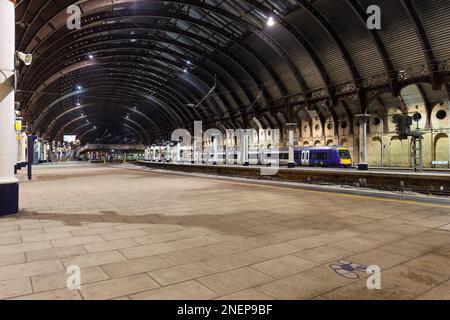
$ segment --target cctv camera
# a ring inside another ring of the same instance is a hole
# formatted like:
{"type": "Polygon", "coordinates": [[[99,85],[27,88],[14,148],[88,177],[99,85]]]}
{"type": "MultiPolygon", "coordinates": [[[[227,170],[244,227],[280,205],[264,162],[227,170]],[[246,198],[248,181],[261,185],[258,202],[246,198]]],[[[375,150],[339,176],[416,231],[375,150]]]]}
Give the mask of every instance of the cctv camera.
{"type": "Polygon", "coordinates": [[[26,54],[22,52],[17,52],[17,56],[20,60],[24,62],[24,64],[28,66],[31,65],[33,57],[32,58],[32,54],[26,54]]]}

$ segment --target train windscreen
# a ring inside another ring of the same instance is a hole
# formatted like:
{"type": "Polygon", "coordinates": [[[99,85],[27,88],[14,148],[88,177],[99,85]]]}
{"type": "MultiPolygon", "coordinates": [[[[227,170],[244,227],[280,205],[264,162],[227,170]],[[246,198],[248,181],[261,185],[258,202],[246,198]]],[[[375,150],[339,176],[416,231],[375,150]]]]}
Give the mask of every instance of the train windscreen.
{"type": "Polygon", "coordinates": [[[348,159],[352,158],[350,156],[350,152],[347,150],[339,150],[339,155],[341,159],[348,159]]]}

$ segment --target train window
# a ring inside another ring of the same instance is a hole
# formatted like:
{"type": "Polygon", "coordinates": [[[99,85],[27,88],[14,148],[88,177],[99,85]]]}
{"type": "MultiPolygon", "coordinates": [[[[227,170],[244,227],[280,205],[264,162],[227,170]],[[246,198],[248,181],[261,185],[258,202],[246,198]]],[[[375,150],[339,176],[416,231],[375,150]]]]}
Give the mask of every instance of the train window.
{"type": "Polygon", "coordinates": [[[314,158],[312,159],[317,160],[323,161],[328,159],[328,153],[326,152],[319,152],[314,154],[314,158]]]}
{"type": "Polygon", "coordinates": [[[350,159],[350,154],[348,150],[339,150],[339,155],[341,159],[350,159]]]}

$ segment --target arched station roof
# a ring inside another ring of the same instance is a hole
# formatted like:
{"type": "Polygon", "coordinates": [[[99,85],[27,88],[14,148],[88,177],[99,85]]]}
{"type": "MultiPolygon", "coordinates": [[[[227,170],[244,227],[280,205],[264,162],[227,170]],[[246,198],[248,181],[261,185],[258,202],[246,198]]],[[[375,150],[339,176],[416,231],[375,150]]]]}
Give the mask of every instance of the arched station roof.
{"type": "Polygon", "coordinates": [[[33,53],[34,61],[31,66],[21,66],[17,96],[26,122],[30,128],[49,140],[58,139],[66,132],[76,133],[88,143],[109,136],[111,131],[129,141],[150,143],[158,139],[166,139],[174,128],[191,128],[195,120],[203,120],[206,126],[234,128],[245,126],[255,117],[262,123],[275,127],[283,124],[280,118],[293,123],[313,110],[323,119],[330,117],[337,118],[342,113],[363,113],[372,99],[387,93],[398,96],[402,88],[413,83],[430,83],[434,89],[448,89],[450,62],[450,1],[440,0],[191,0],[172,1],[152,0],[96,0],[82,1],[60,0],[21,0],[16,5],[16,38],[18,50],[33,53]],[[382,9],[381,30],[368,30],[366,23],[368,16],[366,10],[371,5],[377,5],[382,9]],[[66,24],[68,17],[67,8],[76,3],[82,11],[81,29],[69,30],[66,24]],[[213,94],[196,106],[215,84],[216,88],[213,94]],[[266,24],[271,16],[276,23],[272,26],[266,24]]]}

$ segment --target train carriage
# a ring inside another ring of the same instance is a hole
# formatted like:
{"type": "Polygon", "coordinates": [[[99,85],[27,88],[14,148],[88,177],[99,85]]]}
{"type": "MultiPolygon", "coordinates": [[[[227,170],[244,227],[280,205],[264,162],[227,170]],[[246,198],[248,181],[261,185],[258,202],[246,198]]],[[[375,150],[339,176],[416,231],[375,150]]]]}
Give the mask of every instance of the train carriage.
{"type": "MultiPolygon", "coordinates": [[[[342,168],[348,168],[352,166],[352,161],[349,149],[342,146],[331,146],[327,147],[294,147],[294,161],[297,166],[327,167],[342,168]]],[[[176,146],[172,147],[166,146],[150,146],[146,152],[146,160],[161,162],[188,162],[192,161],[193,152],[192,147],[187,146],[181,147],[176,146]]],[[[289,148],[285,147],[280,149],[275,148],[263,149],[250,149],[248,153],[248,161],[250,165],[274,165],[287,166],[289,161],[289,148]]],[[[226,164],[227,160],[236,164],[243,163],[242,154],[237,149],[231,150],[222,147],[217,150],[216,157],[212,148],[205,148],[202,153],[197,155],[202,157],[197,160],[207,164],[226,164]]]]}
{"type": "Polygon", "coordinates": [[[346,168],[351,167],[352,161],[350,153],[348,148],[339,146],[334,146],[332,147],[320,147],[298,148],[295,149],[294,154],[295,163],[300,166],[327,167],[337,167],[346,168]]]}

